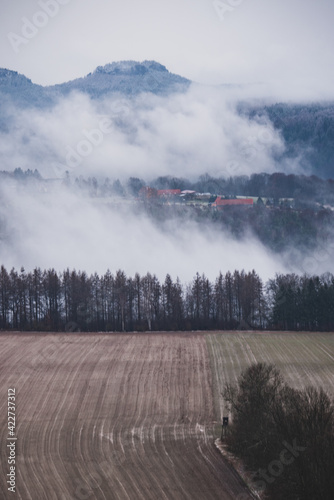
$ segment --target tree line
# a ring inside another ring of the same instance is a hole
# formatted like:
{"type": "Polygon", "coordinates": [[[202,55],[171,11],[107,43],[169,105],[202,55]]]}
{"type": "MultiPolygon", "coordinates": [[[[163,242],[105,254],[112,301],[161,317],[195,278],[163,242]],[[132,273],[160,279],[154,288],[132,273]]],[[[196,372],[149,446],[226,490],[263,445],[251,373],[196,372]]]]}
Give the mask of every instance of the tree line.
{"type": "Polygon", "coordinates": [[[275,366],[264,363],[258,363],[252,365],[241,374],[236,385],[228,384],[224,387],[223,396],[232,414],[232,422],[225,437],[228,448],[236,455],[241,457],[248,470],[252,472],[253,485],[258,492],[273,500],[293,500],[297,499],[310,500],[331,500],[334,496],[334,401],[322,388],[309,387],[303,390],[297,390],[288,386],[275,366]]]}
{"type": "Polygon", "coordinates": [[[0,274],[0,330],[61,331],[120,331],[227,330],[254,329],[307,330],[314,331],[334,329],[334,275],[328,274],[318,277],[299,277],[293,274],[279,275],[265,284],[254,270],[250,272],[238,271],[222,273],[212,282],[204,275],[197,274],[190,283],[182,284],[179,279],[173,280],[168,273],[163,282],[150,273],[129,277],[120,269],[113,275],[110,270],[101,276],[96,273],[89,276],[86,272],[67,269],[60,273],[53,269],[43,270],[37,268],[27,273],[24,268],[8,270],[1,265],[0,274]]]}
{"type": "MultiPolygon", "coordinates": [[[[270,173],[261,173],[248,175],[227,175],[223,177],[214,177],[206,173],[199,176],[197,180],[190,180],[186,178],[167,176],[163,176],[153,179],[145,179],[134,177],[122,180],[108,177],[102,178],[91,177],[85,178],[83,176],[75,177],[66,172],[63,179],[65,184],[81,191],[86,191],[91,197],[130,196],[137,197],[141,189],[148,185],[157,189],[171,189],[192,190],[203,193],[208,192],[214,195],[224,195],[233,196],[237,195],[254,196],[269,198],[295,198],[298,202],[298,208],[308,208],[312,203],[329,204],[334,204],[334,179],[323,179],[314,175],[309,176],[305,175],[287,174],[280,172],[270,173]]],[[[4,181],[9,180],[28,185],[32,183],[42,183],[46,181],[38,171],[29,169],[25,171],[17,167],[13,172],[7,171],[0,171],[0,179],[4,181]]]]}

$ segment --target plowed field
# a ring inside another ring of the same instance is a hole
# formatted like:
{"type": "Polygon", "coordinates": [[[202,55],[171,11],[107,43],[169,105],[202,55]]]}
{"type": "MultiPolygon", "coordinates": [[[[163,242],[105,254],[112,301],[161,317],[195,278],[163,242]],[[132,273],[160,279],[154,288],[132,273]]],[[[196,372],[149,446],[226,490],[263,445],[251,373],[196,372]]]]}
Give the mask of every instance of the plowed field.
{"type": "Polygon", "coordinates": [[[24,500],[120,499],[141,500],[175,499],[204,500],[245,500],[251,497],[235,473],[226,463],[214,446],[214,440],[218,435],[214,412],[212,375],[205,334],[174,334],[55,335],[9,334],[0,336],[1,350],[0,356],[1,378],[0,401],[1,447],[1,498],[16,498],[24,500]],[[16,444],[16,494],[7,491],[6,478],[9,467],[7,463],[7,388],[16,388],[16,444]]]}
{"type": "Polygon", "coordinates": [[[289,384],[299,388],[311,384],[333,391],[334,373],[334,334],[221,333],[98,334],[2,334],[0,338],[0,412],[1,440],[0,497],[27,500],[117,500],[171,500],[175,499],[204,500],[246,500],[251,498],[244,485],[213,445],[220,432],[220,421],[225,409],[220,394],[226,380],[234,381],[244,368],[254,361],[275,362],[289,384]],[[7,391],[10,387],[16,389],[16,493],[9,492],[6,485],[8,466],[7,391]]]}

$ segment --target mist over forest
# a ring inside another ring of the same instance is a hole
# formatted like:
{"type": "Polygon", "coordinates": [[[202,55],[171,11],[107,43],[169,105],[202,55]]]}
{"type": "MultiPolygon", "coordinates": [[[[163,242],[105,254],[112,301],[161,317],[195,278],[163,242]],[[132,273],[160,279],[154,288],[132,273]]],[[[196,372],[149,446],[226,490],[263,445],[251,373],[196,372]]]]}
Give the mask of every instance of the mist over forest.
{"type": "Polygon", "coordinates": [[[128,61],[101,66],[85,77],[60,85],[45,87],[34,84],[24,76],[8,70],[0,70],[0,241],[1,261],[7,268],[24,266],[28,271],[38,267],[62,270],[68,267],[94,273],[122,269],[128,274],[153,272],[161,279],[168,273],[187,282],[203,271],[211,280],[220,273],[235,269],[256,270],[264,280],[280,272],[320,274],[332,269],[334,191],[331,179],[333,163],[333,102],[292,102],[280,103],[254,86],[209,86],[199,85],[169,72],[163,65],[150,61],[139,63],[128,61]],[[156,191],[174,189],[202,194],[207,199],[144,199],[139,192],[148,187],[156,191]],[[253,197],[253,207],[229,207],[214,209],[216,197],[231,199],[253,197]]]}

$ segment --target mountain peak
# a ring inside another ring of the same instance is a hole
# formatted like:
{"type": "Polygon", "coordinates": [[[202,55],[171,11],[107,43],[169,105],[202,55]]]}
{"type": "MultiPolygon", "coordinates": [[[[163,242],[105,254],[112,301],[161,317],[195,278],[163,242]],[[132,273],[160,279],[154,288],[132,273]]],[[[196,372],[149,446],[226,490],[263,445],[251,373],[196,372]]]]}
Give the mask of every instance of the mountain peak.
{"type": "Polygon", "coordinates": [[[97,67],[93,74],[123,75],[131,76],[132,75],[138,75],[136,76],[144,75],[151,71],[157,71],[169,73],[166,67],[154,61],[145,61],[141,62],[129,60],[127,61],[123,61],[115,62],[102,66],[97,67]]]}
{"type": "Polygon", "coordinates": [[[191,82],[187,79],[169,72],[166,67],[155,61],[147,60],[141,62],[130,60],[110,63],[103,66],[98,66],[95,71],[82,78],[77,79],[60,85],[55,86],[63,95],[75,90],[89,94],[93,98],[98,98],[111,93],[119,93],[127,95],[136,95],[142,93],[150,93],[164,95],[176,92],[183,92],[188,88],[191,82]]]}
{"type": "Polygon", "coordinates": [[[158,95],[167,95],[174,92],[184,92],[189,86],[191,82],[187,79],[169,72],[166,67],[155,61],[146,60],[142,62],[129,60],[116,62],[97,67],[95,71],[82,78],[77,79],[64,83],[45,87],[34,84],[22,74],[6,69],[0,69],[0,94],[6,94],[6,101],[10,100],[24,106],[37,106],[41,107],[54,104],[58,98],[74,91],[84,93],[95,99],[102,98],[111,94],[137,95],[141,93],[150,93],[158,95]]]}

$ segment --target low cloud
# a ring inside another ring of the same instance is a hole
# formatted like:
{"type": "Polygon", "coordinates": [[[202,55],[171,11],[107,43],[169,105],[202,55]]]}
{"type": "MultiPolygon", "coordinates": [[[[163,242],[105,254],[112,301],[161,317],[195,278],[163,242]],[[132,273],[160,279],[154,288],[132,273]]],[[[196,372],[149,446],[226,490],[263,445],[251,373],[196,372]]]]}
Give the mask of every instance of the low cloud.
{"type": "Polygon", "coordinates": [[[85,95],[76,93],[62,99],[52,108],[42,110],[32,109],[16,111],[9,130],[1,134],[2,143],[0,157],[3,169],[12,170],[16,167],[38,169],[44,177],[63,177],[66,170],[74,177],[82,175],[125,179],[131,176],[149,179],[163,175],[183,176],[193,179],[205,172],[215,176],[247,175],[264,171],[271,173],[278,169],[275,157],[284,151],[284,141],[268,120],[251,120],[238,114],[236,110],[236,95],[223,88],[210,88],[193,85],[187,93],[161,97],[145,94],[134,97],[115,96],[102,101],[92,100],[85,95]]]}
{"type": "MultiPolygon", "coordinates": [[[[298,267],[289,267],[291,260],[288,256],[279,256],[269,251],[250,234],[238,242],[228,233],[211,226],[204,228],[189,220],[182,227],[176,222],[159,227],[145,215],[124,207],[110,208],[101,200],[82,197],[60,183],[68,170],[72,181],[79,176],[127,180],[131,175],[148,180],[165,175],[188,177],[193,180],[205,172],[214,176],[248,175],[259,172],[272,172],[278,169],[275,156],[284,152],[284,143],[279,134],[265,118],[251,120],[238,114],[236,109],[240,91],[228,89],[210,89],[195,85],[186,93],[164,97],[144,94],[134,97],[115,96],[101,101],[76,93],[62,99],[52,108],[39,110],[33,109],[12,112],[7,131],[2,130],[0,155],[2,170],[27,169],[38,169],[45,178],[60,180],[46,185],[44,193],[41,188],[5,183],[1,186],[2,195],[1,218],[7,222],[6,234],[1,243],[1,262],[8,267],[45,268],[55,267],[59,272],[68,267],[102,273],[109,267],[112,271],[122,268],[128,275],[154,273],[162,280],[167,272],[187,283],[197,272],[204,273],[212,280],[220,273],[235,269],[256,270],[265,281],[277,272],[286,272],[298,267]]],[[[298,170],[298,165],[293,164],[289,168],[298,170]]]]}
{"type": "Polygon", "coordinates": [[[163,279],[168,272],[175,280],[177,276],[184,282],[190,281],[197,272],[204,273],[213,281],[220,271],[225,272],[236,269],[255,270],[266,280],[277,271],[283,272],[286,268],[282,261],[250,236],[238,242],[225,232],[216,230],[212,227],[203,228],[190,220],[182,225],[171,222],[159,227],[145,215],[135,214],[133,210],[122,207],[111,208],[102,203],[76,195],[64,186],[58,186],[48,193],[28,191],[22,188],[6,188],[2,185],[2,202],[1,217],[7,221],[7,234],[1,245],[1,263],[10,268],[24,266],[28,271],[36,267],[47,268],[54,268],[59,271],[69,268],[81,269],[91,273],[104,273],[109,267],[113,272],[121,268],[131,277],[137,272],[144,274],[148,271],[163,279]]]}
{"type": "Polygon", "coordinates": [[[162,281],[168,272],[174,280],[178,277],[185,283],[190,282],[197,272],[204,273],[211,281],[221,272],[240,270],[250,271],[254,268],[264,281],[274,277],[275,273],[320,274],[324,272],[334,272],[334,265],[331,257],[334,245],[333,240],[309,253],[291,249],[279,254],[270,251],[249,232],[240,239],[236,239],[227,231],[216,225],[198,223],[189,219],[170,219],[160,224],[128,201],[89,198],[59,182],[43,185],[39,183],[27,185],[5,181],[0,188],[0,262],[9,269],[24,266],[27,271],[39,267],[43,269],[54,268],[60,272],[67,268],[102,274],[109,268],[112,272],[123,269],[129,277],[138,272],[143,275],[148,272],[155,273],[162,281]]]}

